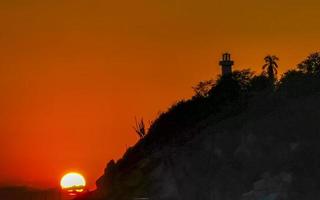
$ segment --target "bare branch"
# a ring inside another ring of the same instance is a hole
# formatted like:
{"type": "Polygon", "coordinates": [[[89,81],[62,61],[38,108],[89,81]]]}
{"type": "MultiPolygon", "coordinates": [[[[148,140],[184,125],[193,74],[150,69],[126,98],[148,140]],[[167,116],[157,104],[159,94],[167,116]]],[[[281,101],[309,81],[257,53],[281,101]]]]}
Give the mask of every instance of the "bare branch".
{"type": "Polygon", "coordinates": [[[140,120],[137,120],[136,116],[135,118],[135,126],[133,128],[137,134],[138,134],[140,138],[143,138],[146,134],[146,130],[145,125],[142,117],[140,120]]]}

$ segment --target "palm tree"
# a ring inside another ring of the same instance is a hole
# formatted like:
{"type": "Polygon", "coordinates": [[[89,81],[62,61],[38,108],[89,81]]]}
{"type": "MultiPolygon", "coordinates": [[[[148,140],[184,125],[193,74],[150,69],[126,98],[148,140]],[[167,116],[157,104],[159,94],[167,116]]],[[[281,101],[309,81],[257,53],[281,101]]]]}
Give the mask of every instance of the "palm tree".
{"type": "Polygon", "coordinates": [[[278,66],[277,61],[280,59],[274,55],[269,55],[264,58],[265,62],[264,66],[263,64],[263,69],[266,73],[268,77],[271,81],[275,81],[276,76],[277,72],[277,70],[278,66]]]}

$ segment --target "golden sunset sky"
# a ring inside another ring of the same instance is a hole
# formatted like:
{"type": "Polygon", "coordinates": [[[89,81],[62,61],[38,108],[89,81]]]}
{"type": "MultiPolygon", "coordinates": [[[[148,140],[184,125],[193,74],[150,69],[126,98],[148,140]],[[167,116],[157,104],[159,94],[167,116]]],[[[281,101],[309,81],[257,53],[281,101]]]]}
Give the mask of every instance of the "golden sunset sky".
{"type": "Polygon", "coordinates": [[[218,63],[223,51],[230,51],[235,62],[235,69],[250,68],[260,73],[264,55],[275,54],[280,58],[280,72],[292,68],[310,53],[320,49],[320,1],[312,0],[179,0],[0,0],[0,181],[0,185],[28,185],[38,187],[53,187],[59,184],[59,180],[65,172],[73,170],[83,173],[89,185],[93,186],[96,179],[101,175],[108,160],[120,158],[128,146],[133,145],[138,139],[132,128],[135,116],[142,117],[147,121],[155,118],[159,111],[164,111],[177,100],[190,97],[193,93],[191,87],[200,81],[214,78],[221,72],[218,63]]]}

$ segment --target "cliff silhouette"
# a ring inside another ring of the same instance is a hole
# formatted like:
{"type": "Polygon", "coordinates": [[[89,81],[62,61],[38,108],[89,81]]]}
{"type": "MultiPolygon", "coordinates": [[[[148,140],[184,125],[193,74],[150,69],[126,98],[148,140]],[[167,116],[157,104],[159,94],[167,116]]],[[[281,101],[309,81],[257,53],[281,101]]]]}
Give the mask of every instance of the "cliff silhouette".
{"type": "MultiPolygon", "coordinates": [[[[314,53],[297,65],[297,68],[284,73],[278,81],[275,73],[271,72],[270,64],[260,75],[254,75],[250,70],[234,71],[228,75],[219,77],[216,81],[207,81],[201,82],[195,88],[195,96],[188,100],[181,101],[169,108],[167,112],[161,114],[151,125],[145,136],[135,145],[128,150],[120,160],[109,162],[104,173],[97,181],[97,189],[78,198],[84,200],[119,200],[142,199],[169,200],[289,200],[309,200],[320,199],[320,102],[320,53],[314,53]]],[[[269,56],[269,63],[276,61],[275,57],[269,56]]]]}

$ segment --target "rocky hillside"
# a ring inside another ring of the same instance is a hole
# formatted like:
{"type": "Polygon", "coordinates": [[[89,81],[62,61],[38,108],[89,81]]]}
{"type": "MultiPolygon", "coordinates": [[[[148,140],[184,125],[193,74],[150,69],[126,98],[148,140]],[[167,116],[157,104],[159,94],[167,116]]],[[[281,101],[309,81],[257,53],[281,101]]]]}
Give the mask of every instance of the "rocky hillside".
{"type": "Polygon", "coordinates": [[[285,74],[277,85],[256,90],[257,87],[252,87],[254,78],[250,78],[249,86],[244,89],[238,88],[242,92],[234,96],[235,90],[228,90],[230,101],[220,101],[210,99],[210,95],[217,96],[222,96],[217,90],[219,84],[214,86],[209,97],[204,98],[209,100],[201,105],[208,105],[213,102],[215,106],[211,107],[201,106],[193,116],[189,111],[184,109],[183,118],[196,118],[183,127],[175,126],[175,132],[168,128],[168,133],[159,134],[153,126],[148,135],[126,153],[123,158],[116,162],[110,160],[103,175],[97,181],[97,190],[78,199],[95,200],[123,200],[138,199],[173,200],[278,200],[282,199],[299,200],[309,200],[320,199],[320,108],[320,78],[318,74],[299,71],[289,71],[285,74]]]}

